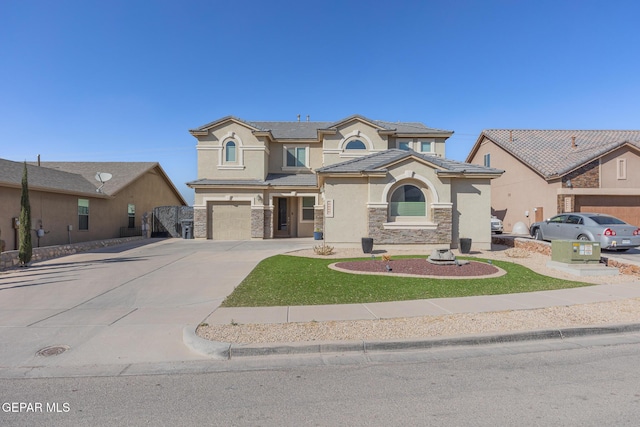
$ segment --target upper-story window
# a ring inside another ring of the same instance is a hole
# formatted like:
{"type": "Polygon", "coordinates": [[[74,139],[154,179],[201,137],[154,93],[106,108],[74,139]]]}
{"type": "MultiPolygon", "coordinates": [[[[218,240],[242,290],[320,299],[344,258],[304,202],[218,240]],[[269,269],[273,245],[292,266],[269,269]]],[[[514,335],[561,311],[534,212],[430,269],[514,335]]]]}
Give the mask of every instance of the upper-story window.
{"type": "Polygon", "coordinates": [[[307,152],[308,150],[306,146],[283,146],[284,155],[284,159],[283,163],[285,168],[304,168],[308,167],[308,156],[307,152]]]}
{"type": "Polygon", "coordinates": [[[346,150],[365,150],[366,146],[364,142],[358,139],[355,139],[349,142],[348,142],[346,146],[346,150]]]}
{"type": "Polygon", "coordinates": [[[231,163],[235,163],[237,159],[237,149],[236,144],[232,139],[225,144],[224,151],[224,156],[225,162],[231,163]]]}
{"type": "Polygon", "coordinates": [[[420,141],[419,144],[420,148],[420,152],[426,153],[430,153],[433,152],[433,143],[430,141],[420,141]]]}
{"type": "Polygon", "coordinates": [[[399,141],[398,144],[398,148],[402,150],[407,150],[407,151],[412,149],[410,141],[399,141]]]}
{"type": "Polygon", "coordinates": [[[484,155],[483,160],[483,165],[486,167],[491,167],[491,158],[490,153],[488,153],[484,155]]]}

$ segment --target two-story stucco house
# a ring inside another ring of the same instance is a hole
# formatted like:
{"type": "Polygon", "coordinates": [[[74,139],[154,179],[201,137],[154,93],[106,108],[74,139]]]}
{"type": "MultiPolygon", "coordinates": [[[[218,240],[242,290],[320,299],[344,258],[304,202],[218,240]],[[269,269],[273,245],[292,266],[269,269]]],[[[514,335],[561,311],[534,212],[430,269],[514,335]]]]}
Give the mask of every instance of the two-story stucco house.
{"type": "Polygon", "coordinates": [[[197,140],[198,178],[187,184],[195,190],[194,221],[194,237],[223,240],[313,236],[314,231],[322,231],[328,243],[359,243],[363,237],[373,237],[375,244],[429,244],[456,247],[459,237],[471,238],[475,247],[490,248],[490,182],[501,174],[500,170],[445,159],[445,142],[454,132],[426,127],[423,123],[384,122],[355,115],[336,122],[250,122],[233,117],[226,117],[189,131],[197,140]]]}
{"type": "Polygon", "coordinates": [[[530,223],[543,220],[559,213],[568,212],[591,212],[611,214],[635,225],[640,225],[640,172],[640,130],[525,130],[491,129],[481,133],[466,160],[471,163],[500,168],[506,172],[492,183],[492,207],[495,214],[502,219],[506,230],[510,230],[517,222],[530,223]]]}

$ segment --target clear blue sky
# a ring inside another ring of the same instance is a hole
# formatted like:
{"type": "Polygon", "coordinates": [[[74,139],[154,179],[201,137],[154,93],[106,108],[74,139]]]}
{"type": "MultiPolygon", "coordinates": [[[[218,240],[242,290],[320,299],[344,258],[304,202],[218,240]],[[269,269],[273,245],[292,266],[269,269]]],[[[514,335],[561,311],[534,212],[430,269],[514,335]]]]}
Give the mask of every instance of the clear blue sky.
{"type": "Polygon", "coordinates": [[[158,161],[190,204],[194,199],[185,182],[196,179],[196,141],[187,130],[227,115],[262,121],[296,120],[297,114],[319,121],[333,121],[355,114],[388,121],[420,121],[429,126],[456,131],[446,146],[448,158],[464,161],[481,130],[489,128],[568,129],[639,129],[640,104],[640,3],[636,1],[489,0],[483,1],[260,1],[18,0],[0,0],[0,157],[17,161],[35,161],[39,153],[44,161],[158,161]]]}

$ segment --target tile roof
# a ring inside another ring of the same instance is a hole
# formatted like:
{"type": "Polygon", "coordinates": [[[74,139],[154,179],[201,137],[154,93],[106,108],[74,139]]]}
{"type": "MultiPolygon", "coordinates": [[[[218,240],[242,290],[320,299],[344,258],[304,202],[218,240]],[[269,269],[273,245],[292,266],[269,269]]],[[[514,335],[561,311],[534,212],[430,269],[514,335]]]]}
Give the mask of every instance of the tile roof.
{"type": "Polygon", "coordinates": [[[563,175],[627,143],[640,148],[640,131],[632,130],[525,130],[489,129],[482,132],[479,138],[479,142],[484,136],[546,178],[550,178],[563,175]],[[575,147],[572,147],[572,141],[575,136],[575,147]]]}
{"type": "Polygon", "coordinates": [[[260,187],[264,186],[285,187],[317,187],[317,178],[315,174],[306,173],[304,174],[268,174],[265,180],[243,180],[239,179],[235,180],[210,179],[204,178],[189,182],[187,185],[209,185],[232,186],[256,186],[260,187]]]}
{"type": "Polygon", "coordinates": [[[245,124],[259,131],[270,131],[275,139],[317,139],[319,130],[334,129],[341,124],[357,119],[369,122],[380,127],[380,128],[400,134],[440,133],[444,136],[450,136],[453,132],[451,131],[427,127],[423,124],[418,122],[392,122],[376,120],[372,120],[360,115],[353,115],[344,119],[334,122],[294,121],[249,121],[232,116],[227,116],[206,124],[195,129],[191,129],[190,132],[200,132],[215,126],[229,120],[234,120],[245,124]]]}
{"type": "MultiPolygon", "coordinates": [[[[29,188],[54,191],[58,192],[88,194],[95,196],[97,187],[83,176],[79,174],[38,166],[33,164],[27,163],[27,172],[29,188]]],[[[0,159],[0,182],[14,186],[21,186],[23,170],[23,163],[0,159]]]]}
{"type": "Polygon", "coordinates": [[[316,170],[317,173],[351,173],[383,171],[387,165],[391,164],[409,157],[414,157],[425,161],[435,165],[440,168],[436,173],[449,172],[471,174],[493,174],[500,175],[503,171],[498,169],[460,162],[440,157],[418,153],[411,150],[390,149],[384,151],[339,163],[323,167],[316,170]]]}

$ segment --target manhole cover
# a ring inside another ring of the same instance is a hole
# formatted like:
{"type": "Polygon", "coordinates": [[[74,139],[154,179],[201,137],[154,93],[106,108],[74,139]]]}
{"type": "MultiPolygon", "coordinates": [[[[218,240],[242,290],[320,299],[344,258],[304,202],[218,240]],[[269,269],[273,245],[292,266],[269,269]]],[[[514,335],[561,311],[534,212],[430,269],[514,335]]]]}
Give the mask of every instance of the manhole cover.
{"type": "Polygon", "coordinates": [[[46,347],[40,350],[35,354],[38,356],[43,356],[45,357],[58,355],[70,349],[70,347],[66,345],[55,345],[57,346],[52,346],[46,347]]]}

